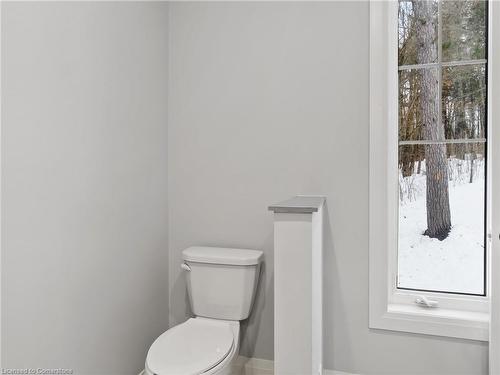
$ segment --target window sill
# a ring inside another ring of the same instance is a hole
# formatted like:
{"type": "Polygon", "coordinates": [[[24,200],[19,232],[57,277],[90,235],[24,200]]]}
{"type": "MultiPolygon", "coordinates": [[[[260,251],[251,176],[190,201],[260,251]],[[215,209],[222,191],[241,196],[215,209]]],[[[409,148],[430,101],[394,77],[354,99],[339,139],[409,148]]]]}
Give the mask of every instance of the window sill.
{"type": "Polygon", "coordinates": [[[389,304],[385,313],[378,317],[371,317],[370,324],[370,328],[398,331],[422,334],[466,339],[485,341],[489,341],[489,314],[482,312],[475,312],[437,308],[424,308],[417,306],[402,304],[389,304]]]}

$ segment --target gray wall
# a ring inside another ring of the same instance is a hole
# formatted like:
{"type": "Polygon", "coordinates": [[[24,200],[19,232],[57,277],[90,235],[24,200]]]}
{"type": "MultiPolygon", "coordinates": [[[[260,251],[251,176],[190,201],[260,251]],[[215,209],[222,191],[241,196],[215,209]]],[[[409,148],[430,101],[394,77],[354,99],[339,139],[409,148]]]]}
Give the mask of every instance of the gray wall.
{"type": "Polygon", "coordinates": [[[169,131],[170,298],[171,325],[182,321],[186,314],[185,284],[179,269],[182,249],[189,245],[202,244],[259,248],[265,251],[266,265],[255,310],[247,325],[242,350],[243,355],[272,359],[273,337],[273,290],[272,216],[266,209],[268,204],[298,194],[323,194],[327,196],[329,215],[326,257],[326,367],[367,374],[485,374],[487,370],[487,345],[477,342],[368,330],[368,148],[369,126],[369,6],[367,2],[329,3],[177,3],[172,5],[170,14],[169,131]]]}
{"type": "Polygon", "coordinates": [[[7,367],[72,367],[76,374],[137,374],[143,366],[146,351],[153,339],[168,326],[167,171],[167,5],[159,3],[62,3],[3,3],[2,9],[2,284],[2,366],[7,367]]]}

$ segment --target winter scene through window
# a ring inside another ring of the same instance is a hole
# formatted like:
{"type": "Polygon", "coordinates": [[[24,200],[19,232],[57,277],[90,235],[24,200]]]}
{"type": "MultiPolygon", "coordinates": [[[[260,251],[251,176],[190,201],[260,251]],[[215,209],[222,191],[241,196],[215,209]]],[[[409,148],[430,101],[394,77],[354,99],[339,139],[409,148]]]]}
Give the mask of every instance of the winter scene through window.
{"type": "Polygon", "coordinates": [[[399,193],[398,269],[397,288],[440,292],[485,295],[486,246],[485,213],[486,199],[487,129],[487,3],[483,1],[464,0],[454,1],[399,1],[398,20],[399,142],[398,149],[399,193]]]}

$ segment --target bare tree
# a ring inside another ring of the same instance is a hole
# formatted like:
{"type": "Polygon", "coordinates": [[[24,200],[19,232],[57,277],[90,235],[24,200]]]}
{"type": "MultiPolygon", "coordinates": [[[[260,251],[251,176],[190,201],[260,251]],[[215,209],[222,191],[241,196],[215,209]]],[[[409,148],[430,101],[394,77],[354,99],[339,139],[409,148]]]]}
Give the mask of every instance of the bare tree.
{"type": "MultiPolygon", "coordinates": [[[[442,240],[447,237],[451,227],[451,218],[449,200],[446,144],[426,144],[425,149],[427,192],[426,199],[427,221],[427,228],[425,235],[442,240]]],[[[439,105],[439,85],[438,68],[424,68],[421,74],[421,109],[424,140],[433,141],[441,141],[445,139],[444,126],[440,120],[439,105]]],[[[415,0],[413,4],[416,21],[417,57],[418,63],[437,62],[437,50],[436,46],[438,41],[437,34],[436,19],[434,15],[435,2],[415,0]]]]}

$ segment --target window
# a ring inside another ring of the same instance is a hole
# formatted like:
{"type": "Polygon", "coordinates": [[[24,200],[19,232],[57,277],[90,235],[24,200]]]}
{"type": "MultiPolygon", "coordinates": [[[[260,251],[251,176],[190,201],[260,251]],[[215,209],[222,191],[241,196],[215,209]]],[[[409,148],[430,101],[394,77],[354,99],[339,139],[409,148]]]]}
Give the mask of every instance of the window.
{"type": "Polygon", "coordinates": [[[487,2],[482,0],[409,1],[399,0],[398,5],[398,131],[399,211],[397,288],[402,289],[430,291],[484,296],[486,292],[486,223],[485,219],[487,150],[486,91],[487,2]]]}
{"type": "Polygon", "coordinates": [[[487,277],[489,218],[488,202],[492,191],[488,177],[491,167],[490,152],[493,139],[487,125],[492,111],[487,105],[491,90],[490,80],[492,59],[487,47],[494,36],[488,33],[488,20],[493,18],[491,2],[480,0],[441,0],[419,1],[401,0],[397,2],[371,2],[370,7],[370,225],[369,241],[370,251],[370,327],[488,341],[489,309],[487,277]]]}

